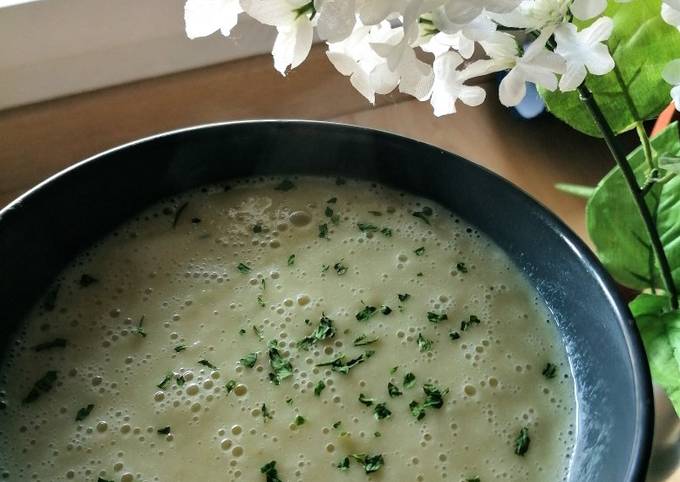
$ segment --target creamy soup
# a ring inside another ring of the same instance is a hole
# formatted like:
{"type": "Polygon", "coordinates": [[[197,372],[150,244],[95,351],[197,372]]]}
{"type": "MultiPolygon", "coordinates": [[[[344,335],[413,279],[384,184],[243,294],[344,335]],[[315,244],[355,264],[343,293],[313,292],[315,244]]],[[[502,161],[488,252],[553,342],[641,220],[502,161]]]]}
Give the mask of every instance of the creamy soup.
{"type": "Polygon", "coordinates": [[[205,188],[158,203],[118,229],[68,267],[22,325],[2,366],[0,381],[0,471],[5,479],[20,481],[268,481],[560,481],[566,477],[574,439],[575,397],[568,362],[550,314],[521,274],[487,237],[436,203],[374,184],[350,180],[293,177],[249,179],[205,188]]]}

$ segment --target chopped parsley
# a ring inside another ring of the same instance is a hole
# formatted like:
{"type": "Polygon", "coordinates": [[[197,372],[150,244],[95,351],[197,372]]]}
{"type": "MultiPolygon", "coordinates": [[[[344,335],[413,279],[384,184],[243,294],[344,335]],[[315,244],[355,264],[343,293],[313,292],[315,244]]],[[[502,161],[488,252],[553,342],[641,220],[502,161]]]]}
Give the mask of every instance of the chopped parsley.
{"type": "Polygon", "coordinates": [[[39,352],[55,348],[64,348],[67,344],[67,340],[62,338],[57,338],[51,341],[44,342],[34,346],[33,349],[34,351],[39,352]]]}
{"type": "Polygon", "coordinates": [[[422,220],[427,224],[430,225],[430,216],[432,216],[433,212],[431,208],[426,206],[420,211],[414,211],[412,214],[413,216],[422,220]]]}
{"type": "Polygon", "coordinates": [[[470,315],[468,320],[465,320],[461,321],[461,325],[460,327],[461,331],[467,331],[471,326],[476,325],[480,324],[480,320],[477,316],[473,315],[470,315]]]}
{"type": "Polygon", "coordinates": [[[269,342],[269,348],[268,355],[269,353],[270,366],[272,370],[269,374],[269,378],[275,385],[279,385],[281,381],[290,377],[293,375],[293,369],[291,363],[281,355],[278,349],[276,339],[269,342]]]}
{"type": "Polygon", "coordinates": [[[385,305],[381,305],[380,310],[382,314],[387,315],[388,315],[393,311],[389,306],[385,305]]]}
{"type": "Polygon", "coordinates": [[[83,274],[79,280],[79,285],[84,288],[96,283],[100,280],[88,274],[83,274]]]}
{"type": "Polygon", "coordinates": [[[330,268],[330,265],[327,265],[323,264],[321,270],[322,274],[323,273],[327,272],[330,268]]]}
{"type": "Polygon", "coordinates": [[[364,308],[356,314],[355,317],[358,321],[366,321],[370,319],[377,311],[377,308],[373,306],[367,305],[364,308]]]}
{"type": "Polygon", "coordinates": [[[376,437],[377,438],[382,436],[381,432],[376,431],[375,433],[374,431],[374,437],[376,437]]]}
{"type": "Polygon", "coordinates": [[[186,350],[187,348],[187,346],[182,344],[174,347],[174,351],[178,353],[186,350]]]}
{"type": "Polygon", "coordinates": [[[328,224],[326,223],[322,223],[324,224],[319,224],[318,228],[319,232],[318,237],[324,239],[329,239],[328,236],[328,224]]]}
{"type": "Polygon", "coordinates": [[[257,326],[253,325],[253,331],[257,337],[259,341],[263,341],[264,339],[264,338],[261,331],[257,326]]]}
{"type": "Polygon", "coordinates": [[[400,302],[404,302],[408,300],[410,298],[410,294],[406,293],[402,294],[399,294],[397,295],[400,302]]]}
{"type": "Polygon", "coordinates": [[[428,321],[432,323],[439,323],[443,321],[448,320],[448,317],[446,313],[442,313],[440,314],[433,312],[428,312],[427,315],[428,321]]]}
{"type": "Polygon", "coordinates": [[[253,352],[246,355],[242,358],[240,359],[240,363],[246,367],[249,368],[253,368],[255,365],[257,361],[258,354],[257,352],[253,352]]]}
{"type": "Polygon", "coordinates": [[[399,367],[397,366],[395,366],[390,369],[390,373],[391,375],[395,374],[398,370],[399,367]]]}
{"type": "Polygon", "coordinates": [[[392,412],[387,408],[386,403],[382,402],[384,403],[377,403],[375,406],[374,411],[374,415],[377,420],[380,420],[391,417],[392,412]]]}
{"type": "Polygon", "coordinates": [[[341,425],[342,423],[341,421],[338,421],[334,422],[332,426],[334,429],[338,429],[341,425]]]}
{"type": "Polygon", "coordinates": [[[37,380],[27,395],[21,402],[25,404],[33,402],[40,398],[44,394],[52,390],[58,378],[57,371],[51,370],[45,373],[41,378],[37,380]]]}
{"type": "Polygon", "coordinates": [[[384,460],[381,454],[371,456],[366,454],[352,454],[351,457],[355,460],[362,464],[366,474],[377,472],[384,464],[384,460]]]}
{"type": "Polygon", "coordinates": [[[198,364],[205,366],[214,370],[215,370],[218,368],[206,359],[203,359],[198,361],[198,364]]]}
{"type": "Polygon", "coordinates": [[[159,428],[157,431],[158,434],[162,435],[166,435],[170,434],[171,430],[171,427],[169,426],[164,426],[166,427],[159,428]]]}
{"type": "Polygon", "coordinates": [[[468,269],[465,263],[464,262],[461,262],[457,263],[456,267],[459,272],[464,273],[462,274],[468,273],[468,269]]]}
{"type": "Polygon", "coordinates": [[[134,333],[145,338],[147,335],[143,328],[144,316],[142,316],[139,321],[137,327],[133,330],[133,334],[134,333]]]}
{"type": "Polygon", "coordinates": [[[330,361],[322,363],[316,365],[317,367],[330,366],[331,370],[343,374],[348,374],[351,369],[364,362],[372,356],[376,352],[369,350],[352,359],[345,361],[345,355],[341,355],[334,359],[330,361]]]}
{"type": "Polygon", "coordinates": [[[288,266],[293,266],[295,263],[296,256],[295,254],[291,254],[288,258],[287,263],[288,266]]]}
{"type": "Polygon", "coordinates": [[[273,416],[267,407],[265,403],[263,403],[261,407],[262,415],[265,422],[267,422],[269,420],[273,419],[273,416]]]}
{"type": "Polygon", "coordinates": [[[357,227],[358,227],[360,231],[365,233],[374,232],[378,231],[379,228],[375,225],[368,223],[357,223],[357,227]]]}
{"type": "Polygon", "coordinates": [[[556,365],[549,362],[548,362],[542,372],[542,373],[547,379],[551,379],[555,377],[557,373],[557,367],[556,365]]]}
{"type": "Polygon", "coordinates": [[[403,395],[403,393],[396,385],[389,381],[388,386],[388,393],[391,398],[394,398],[403,395]]]}
{"type": "Polygon", "coordinates": [[[416,377],[413,373],[409,372],[404,377],[403,383],[403,387],[406,389],[410,389],[414,387],[415,385],[416,377]]]}
{"type": "Polygon", "coordinates": [[[237,267],[238,271],[244,274],[246,274],[250,272],[251,271],[251,267],[248,266],[248,265],[241,262],[237,265],[237,267]]]}
{"type": "Polygon", "coordinates": [[[443,405],[443,398],[449,391],[448,389],[442,390],[432,384],[426,384],[422,387],[425,394],[425,400],[421,403],[413,401],[409,404],[409,408],[413,416],[418,420],[422,420],[426,414],[426,409],[431,408],[440,409],[443,405]]]}
{"type": "Polygon", "coordinates": [[[470,478],[466,478],[466,482],[481,482],[481,479],[478,477],[468,477],[470,478]]]}
{"type": "Polygon", "coordinates": [[[358,337],[353,341],[353,346],[364,346],[369,345],[375,343],[380,340],[378,339],[380,338],[368,338],[367,335],[362,335],[358,337]]]}
{"type": "Polygon", "coordinates": [[[412,401],[411,403],[410,401],[409,407],[411,414],[418,420],[423,420],[421,419],[425,417],[425,410],[423,406],[421,404],[416,401],[412,401]]]}
{"type": "Polygon", "coordinates": [[[114,482],[113,480],[105,479],[101,477],[98,477],[97,480],[97,482],[114,482]]]}
{"type": "Polygon", "coordinates": [[[460,338],[460,334],[456,331],[453,331],[453,330],[449,332],[449,338],[453,341],[457,340],[460,338]]]}
{"type": "Polygon", "coordinates": [[[335,204],[337,201],[337,197],[333,197],[329,199],[326,202],[326,203],[331,204],[335,204]]]}
{"type": "Polygon", "coordinates": [[[173,373],[168,373],[162,380],[159,384],[156,385],[159,389],[164,390],[166,389],[168,383],[173,379],[174,375],[173,373]]]}
{"type": "Polygon", "coordinates": [[[185,384],[186,380],[184,377],[184,375],[177,375],[176,378],[176,382],[179,387],[181,387],[185,384]]]}
{"type": "Polygon", "coordinates": [[[266,305],[261,294],[257,296],[257,304],[261,307],[265,307],[266,305]]]}
{"type": "Polygon", "coordinates": [[[258,223],[259,224],[255,224],[252,228],[253,233],[257,234],[262,232],[263,229],[262,225],[258,223]]]}
{"type": "Polygon", "coordinates": [[[424,337],[420,332],[417,339],[417,343],[419,347],[420,352],[422,353],[430,351],[432,347],[433,341],[424,337]]]}
{"type": "Polygon", "coordinates": [[[325,216],[329,218],[333,224],[337,225],[338,224],[339,224],[340,219],[339,215],[334,213],[333,209],[328,206],[326,206],[325,211],[325,216]]]}
{"type": "Polygon", "coordinates": [[[348,267],[343,263],[343,260],[338,261],[333,267],[337,274],[341,276],[342,275],[343,275],[348,271],[348,267]]]}
{"type": "Polygon", "coordinates": [[[527,427],[523,427],[518,434],[515,440],[515,446],[514,453],[519,456],[524,456],[529,449],[530,441],[529,432],[527,427]]]}
{"type": "Polygon", "coordinates": [[[225,384],[225,388],[227,392],[227,394],[231,393],[231,391],[233,391],[237,384],[237,383],[234,379],[230,380],[225,384]]]}
{"type": "Polygon", "coordinates": [[[286,192],[295,188],[295,185],[290,179],[286,178],[273,188],[276,190],[286,192]]]}
{"type": "Polygon", "coordinates": [[[340,461],[336,466],[339,470],[344,471],[348,470],[350,465],[350,461],[349,457],[346,457],[340,461]]]}
{"type": "Polygon", "coordinates": [[[316,385],[314,389],[314,395],[318,397],[321,393],[326,387],[324,381],[320,380],[316,385]]]}
{"type": "Polygon", "coordinates": [[[266,482],[284,482],[279,479],[277,470],[276,469],[276,461],[271,461],[260,468],[260,472],[266,476],[266,482]]]}
{"type": "Polygon", "coordinates": [[[78,421],[82,421],[86,419],[90,414],[94,408],[94,404],[88,404],[87,406],[79,409],[76,415],[75,420],[78,421]]]}
{"type": "Polygon", "coordinates": [[[185,210],[189,203],[185,202],[182,204],[176,209],[175,214],[173,219],[172,228],[174,229],[177,225],[180,218],[184,210],[185,210]]]}
{"type": "Polygon", "coordinates": [[[318,342],[336,336],[336,330],[333,325],[333,321],[327,317],[322,312],[322,316],[319,322],[319,325],[312,334],[305,337],[297,343],[298,348],[305,350],[309,350],[312,346],[318,342]]]}
{"type": "Polygon", "coordinates": [[[379,231],[386,237],[392,237],[393,233],[391,228],[385,227],[384,227],[379,231]]]}
{"type": "Polygon", "coordinates": [[[242,328],[240,329],[239,330],[239,335],[244,335],[246,332],[246,330],[242,328]]]}
{"type": "Polygon", "coordinates": [[[297,415],[294,420],[295,425],[299,426],[303,425],[306,421],[304,417],[299,415],[297,415]]]}
{"type": "Polygon", "coordinates": [[[415,256],[422,256],[425,252],[425,247],[420,247],[415,250],[414,249],[414,253],[417,255],[415,256]]]}
{"type": "Polygon", "coordinates": [[[363,393],[360,393],[359,398],[358,396],[358,401],[363,404],[370,407],[371,406],[375,403],[374,399],[367,398],[363,393]]]}

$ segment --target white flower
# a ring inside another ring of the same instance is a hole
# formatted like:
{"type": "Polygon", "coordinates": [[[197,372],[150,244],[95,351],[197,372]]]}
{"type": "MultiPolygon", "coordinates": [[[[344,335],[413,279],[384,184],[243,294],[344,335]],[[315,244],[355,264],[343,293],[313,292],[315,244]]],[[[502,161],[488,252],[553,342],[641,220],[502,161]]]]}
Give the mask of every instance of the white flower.
{"type": "Polygon", "coordinates": [[[363,0],[358,8],[358,12],[360,20],[364,25],[376,25],[387,19],[390,14],[403,11],[406,0],[363,0]]]}
{"type": "Polygon", "coordinates": [[[191,39],[208,36],[219,30],[223,35],[228,37],[232,29],[237,23],[239,14],[243,11],[238,0],[187,0],[184,11],[186,35],[191,39]]]}
{"type": "Polygon", "coordinates": [[[275,69],[285,76],[288,67],[295,68],[305,60],[311,49],[313,37],[313,26],[310,19],[312,3],[307,0],[241,0],[241,6],[246,13],[261,23],[277,27],[278,34],[272,51],[275,69]]]}
{"type": "Polygon", "coordinates": [[[321,39],[330,42],[338,42],[347,38],[353,31],[356,22],[355,5],[355,0],[325,0],[322,2],[319,0],[315,0],[318,18],[317,25],[317,31],[321,39]]]}
{"type": "Polygon", "coordinates": [[[662,73],[663,80],[674,86],[671,90],[671,97],[675,105],[676,110],[680,111],[680,59],[676,59],[667,64],[662,73]]]}
{"type": "Polygon", "coordinates": [[[590,19],[601,15],[607,7],[607,0],[574,0],[570,8],[571,11],[577,19],[582,20],[590,19]]]}
{"type": "Polygon", "coordinates": [[[679,29],[680,31],[680,0],[663,0],[661,12],[661,16],[665,22],[679,29]]]}
{"type": "Polygon", "coordinates": [[[476,42],[487,39],[496,31],[496,25],[487,15],[483,14],[474,19],[469,23],[461,25],[451,24],[445,16],[434,14],[433,19],[434,26],[441,32],[426,37],[426,41],[420,45],[421,49],[438,56],[450,49],[456,50],[463,58],[468,59],[473,55],[475,48],[476,42]],[[441,23],[444,20],[445,24],[441,23]]]}
{"type": "Polygon", "coordinates": [[[484,11],[496,13],[508,13],[516,9],[521,0],[487,0],[483,1],[477,0],[449,0],[444,7],[445,13],[452,23],[461,24],[467,23],[478,17],[484,11]]]}
{"type": "Polygon", "coordinates": [[[608,73],[614,68],[615,64],[606,44],[602,43],[610,37],[613,29],[613,22],[611,18],[601,17],[590,26],[578,32],[576,26],[570,23],[561,24],[555,31],[555,38],[557,45],[555,52],[566,60],[566,70],[560,81],[559,86],[562,91],[568,91],[575,90],[585,79],[587,72],[597,75],[603,75],[608,73]]]}
{"type": "MultiPolygon", "coordinates": [[[[545,47],[545,43],[550,34],[550,30],[546,30],[527,48],[523,56],[516,56],[511,60],[514,65],[509,72],[503,79],[499,87],[499,97],[502,104],[506,106],[514,106],[520,103],[526,94],[526,82],[531,82],[553,92],[557,87],[558,83],[556,74],[564,72],[565,65],[563,59],[553,52],[548,51],[545,47]]],[[[496,60],[498,64],[503,63],[496,60]]]]}
{"type": "Polygon", "coordinates": [[[466,80],[483,74],[490,61],[477,61],[464,70],[457,70],[464,60],[457,52],[449,51],[436,58],[434,62],[434,82],[431,95],[430,102],[433,107],[435,116],[442,116],[456,112],[456,101],[460,99],[465,104],[471,106],[479,105],[485,100],[486,94],[482,87],[465,85],[466,80]]]}

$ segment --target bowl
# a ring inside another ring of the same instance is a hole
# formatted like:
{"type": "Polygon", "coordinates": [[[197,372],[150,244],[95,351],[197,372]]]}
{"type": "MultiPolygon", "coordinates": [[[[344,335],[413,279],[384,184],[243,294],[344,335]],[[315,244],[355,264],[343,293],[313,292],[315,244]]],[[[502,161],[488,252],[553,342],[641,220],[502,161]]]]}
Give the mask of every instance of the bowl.
{"type": "Polygon", "coordinates": [[[337,175],[374,180],[439,202],[490,236],[526,275],[554,316],[569,358],[577,396],[576,442],[570,463],[568,482],[604,481],[621,482],[644,481],[653,433],[653,396],[647,360],[634,321],[608,274],[581,240],[550,212],[513,185],[473,163],[435,147],[389,133],[331,123],[279,120],[224,123],[183,129],[132,142],[87,159],[39,184],[0,212],[0,311],[3,315],[0,331],[0,345],[6,347],[17,324],[68,261],[129,217],[162,198],[201,185],[245,176],[279,174],[337,175]]]}

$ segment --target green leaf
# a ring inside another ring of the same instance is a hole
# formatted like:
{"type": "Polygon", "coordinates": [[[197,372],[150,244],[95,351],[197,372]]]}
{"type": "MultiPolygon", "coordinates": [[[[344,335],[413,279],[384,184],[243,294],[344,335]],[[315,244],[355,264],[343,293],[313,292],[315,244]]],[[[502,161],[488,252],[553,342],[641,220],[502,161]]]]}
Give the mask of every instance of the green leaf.
{"type": "MultiPolygon", "coordinates": [[[[661,78],[661,73],[666,64],[677,57],[680,50],[680,35],[677,30],[664,22],[660,16],[661,0],[638,0],[628,3],[610,2],[605,14],[614,20],[614,28],[608,44],[617,68],[605,76],[588,75],[586,82],[614,132],[619,133],[632,129],[636,121],[654,118],[670,103],[669,85],[661,78]]],[[[599,132],[576,92],[549,92],[541,89],[541,94],[551,112],[566,123],[580,131],[600,138],[599,132]]],[[[592,22],[576,22],[580,29],[592,22]]]]}
{"type": "Polygon", "coordinates": [[[588,199],[592,196],[595,190],[595,187],[574,184],[566,183],[557,183],[554,187],[558,190],[581,198],[588,199]]]}
{"type": "Polygon", "coordinates": [[[669,305],[668,297],[646,294],[641,294],[629,304],[632,313],[635,317],[645,346],[652,375],[654,382],[662,386],[675,407],[676,413],[680,413],[680,311],[667,312],[666,310],[669,305]]]}
{"type": "MultiPolygon", "coordinates": [[[[620,283],[634,289],[658,288],[662,286],[659,269],[651,249],[650,241],[639,213],[621,172],[617,167],[607,174],[598,185],[595,192],[588,203],[586,211],[588,232],[595,246],[600,259],[615,279],[620,283]]],[[[676,176],[665,183],[654,185],[646,196],[646,200],[653,217],[656,221],[658,231],[672,270],[675,283],[680,285],[680,177],[676,176]]],[[[673,123],[651,140],[653,149],[658,153],[677,154],[680,150],[680,137],[677,123],[673,123]]],[[[646,168],[643,151],[640,146],[627,157],[635,172],[639,184],[643,184],[646,177],[646,168]]]]}

